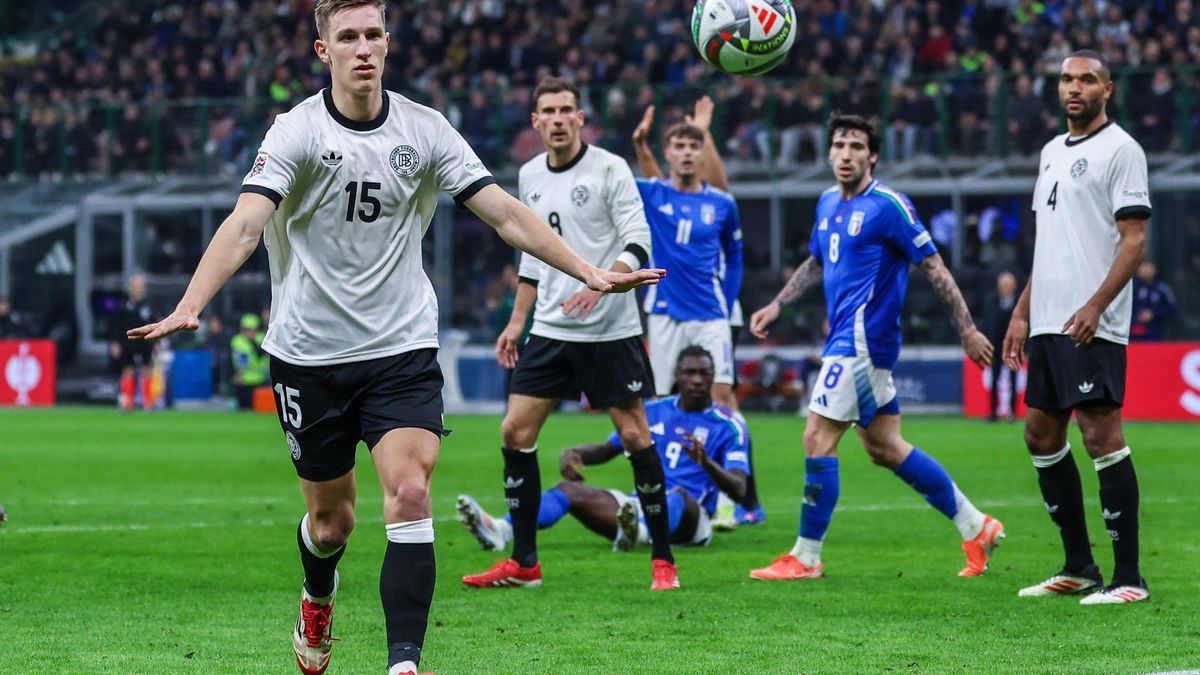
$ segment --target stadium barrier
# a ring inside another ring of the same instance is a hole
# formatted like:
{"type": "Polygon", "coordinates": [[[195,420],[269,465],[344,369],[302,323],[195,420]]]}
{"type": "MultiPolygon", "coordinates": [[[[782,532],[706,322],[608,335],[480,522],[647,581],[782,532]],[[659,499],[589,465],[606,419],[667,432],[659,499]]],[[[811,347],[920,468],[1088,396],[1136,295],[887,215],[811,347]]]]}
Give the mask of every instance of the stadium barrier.
{"type": "MultiPolygon", "coordinates": [[[[1160,421],[1200,421],[1200,343],[1134,343],[1128,346],[1126,392],[1123,418],[1133,420],[1160,421]]],[[[979,370],[964,360],[963,368],[964,415],[971,417],[987,417],[990,402],[991,372],[979,370]]],[[[1017,378],[1018,394],[1016,415],[1024,415],[1025,407],[1023,401],[1025,374],[1024,369],[1017,378]]],[[[1001,403],[1006,396],[1000,396],[1001,403]]]]}
{"type": "Polygon", "coordinates": [[[4,375],[0,390],[0,406],[51,406],[55,404],[57,379],[56,360],[56,343],[51,340],[0,340],[0,366],[4,375]]]}

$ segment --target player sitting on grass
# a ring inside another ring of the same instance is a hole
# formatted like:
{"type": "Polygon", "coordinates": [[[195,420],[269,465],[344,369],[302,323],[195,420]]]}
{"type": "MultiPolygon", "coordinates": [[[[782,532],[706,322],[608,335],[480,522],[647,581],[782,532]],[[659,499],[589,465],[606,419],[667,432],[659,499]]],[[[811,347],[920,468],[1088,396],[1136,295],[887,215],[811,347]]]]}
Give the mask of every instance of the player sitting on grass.
{"type": "MultiPolygon", "coordinates": [[[[704,348],[693,345],[682,349],[674,371],[679,394],[646,405],[647,418],[665,472],[665,485],[648,487],[667,490],[667,506],[672,545],[708,545],[712,532],[711,518],[716,508],[718,492],[723,491],[736,500],[744,496],[748,475],[747,452],[749,438],[744,424],[734,418],[729,410],[713,402],[711,392],[714,371],[713,358],[704,348]]],[[[537,521],[539,529],[549,528],[570,513],[587,528],[614,542],[614,550],[627,551],[650,540],[636,495],[584,485],[581,466],[605,463],[624,451],[619,435],[614,432],[606,443],[571,447],[563,451],[559,465],[565,479],[542,495],[537,521]]],[[[459,519],[487,550],[504,549],[512,539],[511,519],[491,517],[468,495],[460,495],[457,504],[459,519]]]]}

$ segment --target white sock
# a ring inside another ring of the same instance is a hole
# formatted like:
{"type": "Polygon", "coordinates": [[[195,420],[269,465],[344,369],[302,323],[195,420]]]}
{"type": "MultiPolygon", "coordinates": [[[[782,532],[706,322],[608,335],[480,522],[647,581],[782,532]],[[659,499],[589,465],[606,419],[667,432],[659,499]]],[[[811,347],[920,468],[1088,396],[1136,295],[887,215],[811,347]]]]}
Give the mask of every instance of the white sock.
{"type": "Polygon", "coordinates": [[[386,524],[385,528],[387,541],[395,543],[433,543],[434,537],[433,518],[427,518],[418,520],[386,524]]]}
{"type": "Polygon", "coordinates": [[[415,663],[411,661],[404,661],[391,666],[388,671],[388,675],[403,675],[407,673],[417,673],[417,667],[415,663]]]}
{"type": "Polygon", "coordinates": [[[1120,450],[1095,459],[1093,461],[1096,471],[1102,470],[1123,460],[1131,454],[1131,450],[1128,445],[1120,450]]]}
{"type": "Polygon", "coordinates": [[[1038,468],[1047,468],[1057,463],[1067,457],[1071,448],[1069,441],[1060,451],[1051,455],[1031,455],[1032,463],[1038,468]]]}
{"type": "Polygon", "coordinates": [[[984,527],[985,515],[970,502],[955,484],[954,489],[958,510],[951,520],[958,529],[964,541],[969,541],[977,537],[984,527]]]}
{"type": "Polygon", "coordinates": [[[491,518],[491,522],[493,523],[495,529],[500,536],[505,545],[509,544],[513,539],[512,525],[506,520],[502,518],[491,518]]]}
{"type": "Polygon", "coordinates": [[[813,567],[821,563],[820,557],[823,544],[823,540],[810,539],[802,537],[798,537],[790,553],[794,557],[800,560],[805,566],[813,567]]]}

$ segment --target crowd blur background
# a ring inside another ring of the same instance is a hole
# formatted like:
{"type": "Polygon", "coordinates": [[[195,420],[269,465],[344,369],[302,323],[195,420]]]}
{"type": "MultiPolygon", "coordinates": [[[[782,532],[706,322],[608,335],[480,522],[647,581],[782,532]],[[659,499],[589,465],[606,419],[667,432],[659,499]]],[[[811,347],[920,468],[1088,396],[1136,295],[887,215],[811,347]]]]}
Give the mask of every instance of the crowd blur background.
{"type": "MultiPolygon", "coordinates": [[[[815,197],[828,182],[824,121],[834,109],[878,118],[885,135],[879,175],[909,193],[950,263],[977,317],[1001,295],[998,280],[1008,271],[1022,284],[1031,263],[1033,235],[1029,197],[1041,145],[1065,128],[1056,97],[1056,69],[1072,49],[1097,48],[1112,63],[1116,91],[1108,110],[1150,153],[1155,210],[1150,258],[1158,265],[1139,276],[1139,339],[1200,338],[1200,306],[1169,291],[1196,286],[1200,257],[1200,172],[1194,160],[1199,123],[1200,17],[1191,0],[794,0],[800,32],[790,58],[766,78],[730,78],[704,64],[690,40],[691,3],[679,0],[402,0],[387,3],[391,40],[384,86],[443,111],[505,185],[513,187],[518,166],[542,150],[529,121],[531,90],[544,75],[566,75],[581,85],[588,120],[585,139],[632,158],[630,134],[647,105],[658,105],[660,131],[706,92],[717,101],[714,135],[726,160],[746,226],[747,274],[741,301],[751,310],[768,300],[806,254],[815,197]]],[[[121,294],[131,269],[148,274],[151,294],[166,312],[198,260],[214,220],[220,223],[272,118],[329,83],[326,67],[314,58],[310,0],[64,0],[52,3],[6,3],[0,38],[0,178],[12,185],[1,231],[0,331],[8,331],[5,316],[22,316],[18,330],[31,335],[60,334],[69,360],[79,323],[36,283],[77,252],[69,236],[57,252],[53,234],[5,241],[4,232],[71,196],[123,185],[145,187],[175,177],[230,194],[228,206],[209,217],[179,208],[139,211],[134,245],[104,247],[107,237],[97,233],[90,289],[72,288],[97,313],[121,294]]],[[[467,213],[457,212],[443,233],[453,264],[432,274],[443,300],[444,323],[479,343],[490,342],[505,323],[515,287],[512,251],[467,213]]],[[[907,344],[953,344],[955,335],[927,284],[914,277],[905,326],[907,344]]],[[[260,250],[215,309],[233,326],[242,313],[260,311],[267,299],[266,261],[260,250]]],[[[820,293],[790,308],[771,339],[784,344],[813,344],[823,337],[820,293]]]]}

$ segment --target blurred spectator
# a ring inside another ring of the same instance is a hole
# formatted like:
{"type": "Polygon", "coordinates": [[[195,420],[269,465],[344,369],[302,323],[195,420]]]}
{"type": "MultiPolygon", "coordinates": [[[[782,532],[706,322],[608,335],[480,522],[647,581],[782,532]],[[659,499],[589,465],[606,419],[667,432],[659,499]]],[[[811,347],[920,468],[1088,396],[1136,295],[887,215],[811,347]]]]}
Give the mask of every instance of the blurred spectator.
{"type": "Polygon", "coordinates": [[[0,296],[0,339],[9,339],[29,337],[29,336],[21,318],[17,313],[13,312],[10,300],[7,296],[0,296]]]}
{"type": "Polygon", "coordinates": [[[232,362],[231,341],[233,336],[228,332],[220,315],[214,313],[209,316],[205,324],[205,333],[203,347],[212,354],[212,391],[217,395],[226,395],[232,382],[232,362]]]}
{"type": "Polygon", "coordinates": [[[913,158],[919,152],[929,152],[931,133],[937,121],[937,114],[932,101],[928,96],[920,95],[914,85],[908,83],[899,86],[894,96],[894,110],[891,116],[891,123],[886,130],[886,149],[889,161],[905,161],[913,158]]]}
{"type": "Polygon", "coordinates": [[[1166,283],[1157,279],[1157,268],[1152,261],[1144,261],[1139,267],[1133,282],[1133,318],[1130,331],[1130,339],[1136,341],[1161,341],[1164,337],[1163,326],[1166,320],[1176,314],[1176,299],[1166,283]]]}
{"type": "Polygon", "coordinates": [[[255,389],[268,383],[269,375],[268,371],[269,361],[267,354],[262,348],[264,334],[261,330],[262,322],[258,316],[248,312],[242,316],[239,325],[240,331],[232,337],[229,348],[232,358],[233,375],[232,380],[239,410],[252,410],[255,389]]]}
{"type": "MultiPolygon", "coordinates": [[[[997,277],[995,293],[987,298],[983,315],[983,332],[994,345],[1002,345],[1017,299],[1018,290],[1016,277],[1011,272],[1004,272],[997,277]]],[[[1000,409],[998,405],[1002,379],[1006,381],[1008,397],[1006,415],[1011,422],[1015,417],[1017,384],[1016,373],[1005,366],[1001,358],[993,358],[991,365],[991,378],[989,420],[997,420],[1000,409]]]]}
{"type": "Polygon", "coordinates": [[[1176,108],[1174,86],[1171,74],[1164,68],[1159,68],[1154,73],[1149,89],[1138,96],[1132,108],[1137,114],[1136,123],[1139,140],[1147,151],[1160,152],[1168,149],[1174,130],[1174,113],[1176,108]]]}

